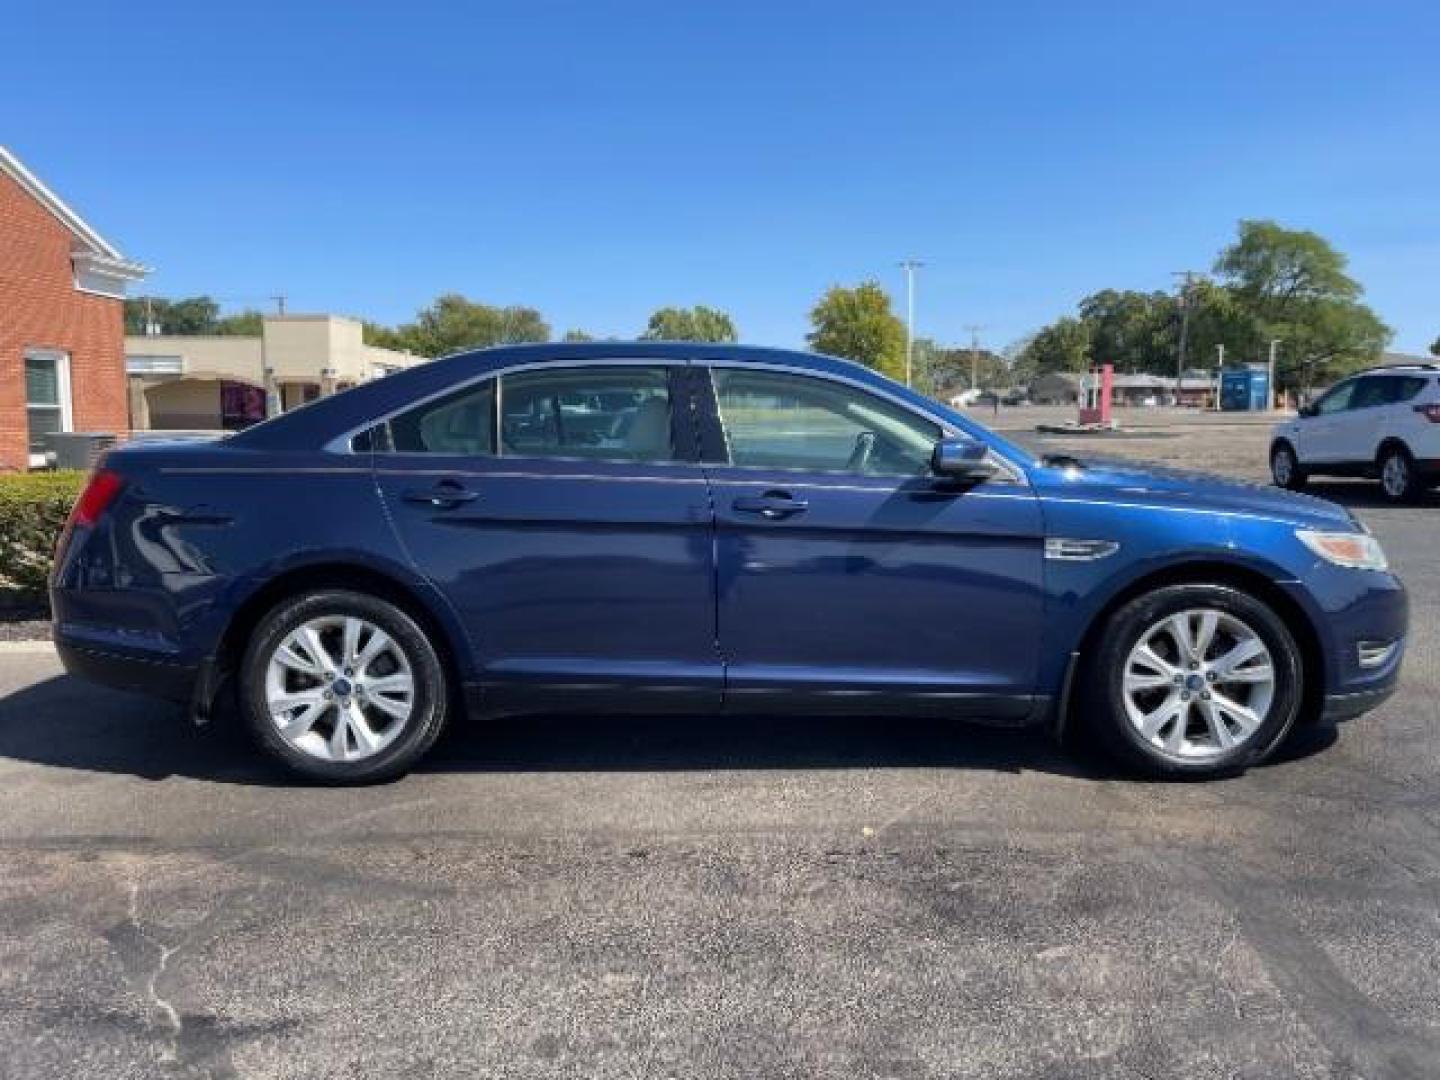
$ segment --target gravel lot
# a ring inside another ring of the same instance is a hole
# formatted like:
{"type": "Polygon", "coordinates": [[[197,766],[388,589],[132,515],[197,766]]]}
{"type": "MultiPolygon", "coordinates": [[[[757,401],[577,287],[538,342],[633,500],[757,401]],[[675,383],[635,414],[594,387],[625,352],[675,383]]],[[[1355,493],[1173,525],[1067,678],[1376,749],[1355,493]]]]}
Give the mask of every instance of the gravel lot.
{"type": "MultiPolygon", "coordinates": [[[[1226,783],[1162,785],[1120,780],[1095,761],[1064,756],[1042,736],[921,723],[549,720],[454,732],[424,771],[383,788],[331,791],[290,786],[256,759],[232,728],[187,728],[172,708],[67,680],[45,646],[0,647],[0,1075],[19,1077],[1301,1077],[1432,1077],[1440,1075],[1440,569],[1436,506],[1381,509],[1366,486],[1337,485],[1323,492],[1351,503],[1378,534],[1412,590],[1415,630],[1403,690],[1385,709],[1339,730],[1308,732],[1271,765],[1226,783]]],[[[1160,416],[1135,439],[1044,441],[1077,453],[1118,453],[1260,476],[1266,428],[1160,416]]],[[[1000,427],[1032,429],[1041,410],[1002,410],[1000,427]]]]}

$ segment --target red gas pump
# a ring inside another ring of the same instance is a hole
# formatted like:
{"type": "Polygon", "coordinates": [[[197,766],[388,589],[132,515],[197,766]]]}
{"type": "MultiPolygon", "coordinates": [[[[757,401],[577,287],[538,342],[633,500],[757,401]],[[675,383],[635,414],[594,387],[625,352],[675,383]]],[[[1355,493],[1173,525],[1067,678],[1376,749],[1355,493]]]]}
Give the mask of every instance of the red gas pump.
{"type": "Polygon", "coordinates": [[[1092,367],[1086,375],[1082,377],[1079,400],[1079,423],[1083,426],[1111,427],[1113,423],[1111,414],[1114,379],[1113,364],[1106,363],[1092,367]]]}

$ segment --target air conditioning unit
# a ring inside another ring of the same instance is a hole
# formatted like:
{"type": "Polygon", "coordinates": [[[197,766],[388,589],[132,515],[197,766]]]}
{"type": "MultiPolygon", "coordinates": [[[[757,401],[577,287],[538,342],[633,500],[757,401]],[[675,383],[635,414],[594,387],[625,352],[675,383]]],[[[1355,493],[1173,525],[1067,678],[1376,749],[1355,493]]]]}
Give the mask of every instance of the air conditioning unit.
{"type": "Polygon", "coordinates": [[[59,469],[90,469],[98,456],[118,442],[116,433],[96,432],[53,432],[46,436],[47,448],[54,466],[59,469]]]}

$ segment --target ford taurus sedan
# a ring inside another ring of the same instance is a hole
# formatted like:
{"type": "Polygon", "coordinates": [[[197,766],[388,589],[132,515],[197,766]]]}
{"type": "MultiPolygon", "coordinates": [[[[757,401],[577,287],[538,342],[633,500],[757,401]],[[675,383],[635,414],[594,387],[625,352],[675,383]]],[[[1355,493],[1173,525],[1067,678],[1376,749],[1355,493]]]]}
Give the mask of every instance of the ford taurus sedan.
{"type": "Polygon", "coordinates": [[[807,354],[683,342],[508,347],[452,356],[358,387],[215,442],[133,442],[111,452],[92,475],[60,542],[52,584],[56,644],[71,673],[183,703],[198,721],[232,696],[259,746],[297,773],[326,782],[361,782],[399,775],[420,760],[451,718],[563,712],[663,713],[682,719],[739,713],[967,718],[1005,725],[1038,725],[1100,745],[1134,767],[1163,777],[1230,774],[1265,759],[1297,724],[1356,715],[1380,704],[1394,689],[1406,641],[1406,596],[1377,543],[1344,508],[1302,495],[1199,476],[1039,457],[858,364],[807,354]]]}

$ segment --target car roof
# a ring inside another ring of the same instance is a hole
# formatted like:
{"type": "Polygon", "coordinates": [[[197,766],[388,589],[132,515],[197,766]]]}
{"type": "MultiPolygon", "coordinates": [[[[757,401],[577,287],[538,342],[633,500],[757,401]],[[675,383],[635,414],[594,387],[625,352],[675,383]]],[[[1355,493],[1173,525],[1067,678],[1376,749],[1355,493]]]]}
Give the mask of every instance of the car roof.
{"type": "Polygon", "coordinates": [[[323,398],[228,437],[227,446],[273,451],[318,449],[336,437],[361,427],[391,411],[490,372],[525,364],[608,359],[674,361],[710,361],[773,364],[844,376],[888,392],[912,395],[919,404],[926,401],[857,362],[819,354],[749,345],[672,341],[600,341],[590,342],[514,344],[461,352],[425,362],[359,385],[334,396],[323,398]]]}

